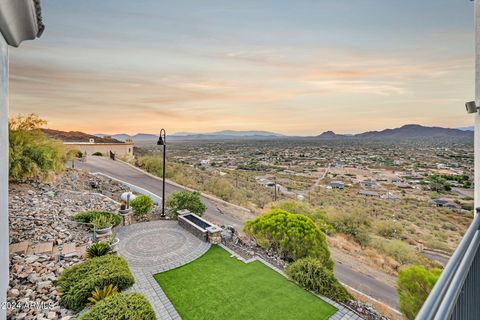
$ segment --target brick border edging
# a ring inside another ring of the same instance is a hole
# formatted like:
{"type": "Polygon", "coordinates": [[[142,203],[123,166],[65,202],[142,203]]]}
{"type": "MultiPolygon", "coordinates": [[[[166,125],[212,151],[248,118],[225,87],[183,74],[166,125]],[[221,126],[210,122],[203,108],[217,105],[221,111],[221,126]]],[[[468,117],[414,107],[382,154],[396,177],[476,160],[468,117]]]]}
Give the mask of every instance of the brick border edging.
{"type": "MultiPolygon", "coordinates": [[[[361,316],[356,313],[349,307],[338,303],[328,298],[314,292],[307,290],[321,299],[325,301],[336,308],[338,311],[328,318],[334,320],[346,319],[361,320],[361,316]],[[345,316],[350,318],[344,318],[345,316]]],[[[288,279],[288,276],[281,270],[262,258],[256,255],[250,259],[246,259],[237,254],[236,252],[224,245],[225,244],[220,243],[219,246],[234,256],[239,260],[247,264],[255,261],[259,261],[276,272],[288,279]]]]}

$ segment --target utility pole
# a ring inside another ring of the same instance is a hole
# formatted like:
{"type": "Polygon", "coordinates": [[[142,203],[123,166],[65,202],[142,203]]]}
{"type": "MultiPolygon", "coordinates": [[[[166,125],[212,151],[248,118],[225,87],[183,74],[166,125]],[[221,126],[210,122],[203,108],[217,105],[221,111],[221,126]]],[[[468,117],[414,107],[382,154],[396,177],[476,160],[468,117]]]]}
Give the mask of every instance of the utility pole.
{"type": "Polygon", "coordinates": [[[277,186],[276,177],[274,177],[274,189],[275,187],[274,194],[274,200],[276,203],[277,199],[277,186]]]}

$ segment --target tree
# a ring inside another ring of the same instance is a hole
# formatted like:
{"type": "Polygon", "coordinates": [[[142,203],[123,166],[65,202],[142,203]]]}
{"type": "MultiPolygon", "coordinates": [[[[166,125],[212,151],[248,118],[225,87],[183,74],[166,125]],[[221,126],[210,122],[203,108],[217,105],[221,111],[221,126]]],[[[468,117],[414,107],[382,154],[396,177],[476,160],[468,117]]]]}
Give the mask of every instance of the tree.
{"type": "Polygon", "coordinates": [[[419,265],[413,265],[400,271],[397,281],[399,298],[400,298],[400,309],[408,319],[415,319],[415,317],[419,311],[439,277],[442,271],[441,269],[435,268],[428,270],[423,266],[419,265]]]}
{"type": "Polygon", "coordinates": [[[24,116],[18,116],[9,120],[9,180],[46,179],[53,173],[57,173],[63,170],[66,159],[66,154],[61,142],[47,137],[39,128],[47,123],[34,114],[24,116]]]}
{"type": "Polygon", "coordinates": [[[200,216],[205,212],[207,208],[201,200],[200,194],[197,192],[182,191],[178,192],[174,192],[166,201],[166,206],[170,208],[173,216],[177,217],[177,211],[185,209],[200,216]]]}
{"type": "Polygon", "coordinates": [[[244,232],[248,235],[254,238],[259,245],[266,249],[271,248],[285,259],[291,261],[310,256],[316,258],[327,268],[333,270],[333,262],[324,233],[314,223],[309,217],[297,214],[293,214],[287,211],[279,209],[273,209],[272,211],[253,220],[247,221],[244,228],[244,232]]]}
{"type": "Polygon", "coordinates": [[[309,204],[305,202],[299,201],[286,200],[282,200],[273,204],[272,207],[274,209],[281,209],[289,212],[295,214],[305,215],[311,218],[320,229],[326,234],[331,234],[335,232],[333,226],[326,222],[326,214],[325,212],[313,207],[309,204]]]}

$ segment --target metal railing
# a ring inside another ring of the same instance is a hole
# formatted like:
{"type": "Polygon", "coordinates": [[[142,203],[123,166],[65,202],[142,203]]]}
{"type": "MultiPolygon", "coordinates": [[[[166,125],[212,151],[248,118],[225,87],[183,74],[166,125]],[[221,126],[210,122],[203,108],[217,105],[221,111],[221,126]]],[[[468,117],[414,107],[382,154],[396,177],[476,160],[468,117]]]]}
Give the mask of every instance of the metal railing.
{"type": "Polygon", "coordinates": [[[424,304],[416,318],[418,320],[475,320],[480,319],[480,254],[479,250],[480,240],[480,208],[476,208],[477,213],[455,252],[450,259],[448,263],[424,304]]]}

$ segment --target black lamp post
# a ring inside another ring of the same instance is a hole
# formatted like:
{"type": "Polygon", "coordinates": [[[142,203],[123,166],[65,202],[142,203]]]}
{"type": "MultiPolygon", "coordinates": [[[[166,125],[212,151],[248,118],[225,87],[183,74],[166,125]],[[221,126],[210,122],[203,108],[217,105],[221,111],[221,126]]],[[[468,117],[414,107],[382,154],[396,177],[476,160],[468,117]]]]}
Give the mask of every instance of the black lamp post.
{"type": "Polygon", "coordinates": [[[165,185],[166,165],[166,133],[165,129],[162,128],[160,131],[159,139],[157,143],[157,145],[162,145],[163,147],[163,183],[162,208],[162,212],[161,216],[165,218],[165,185]]]}

